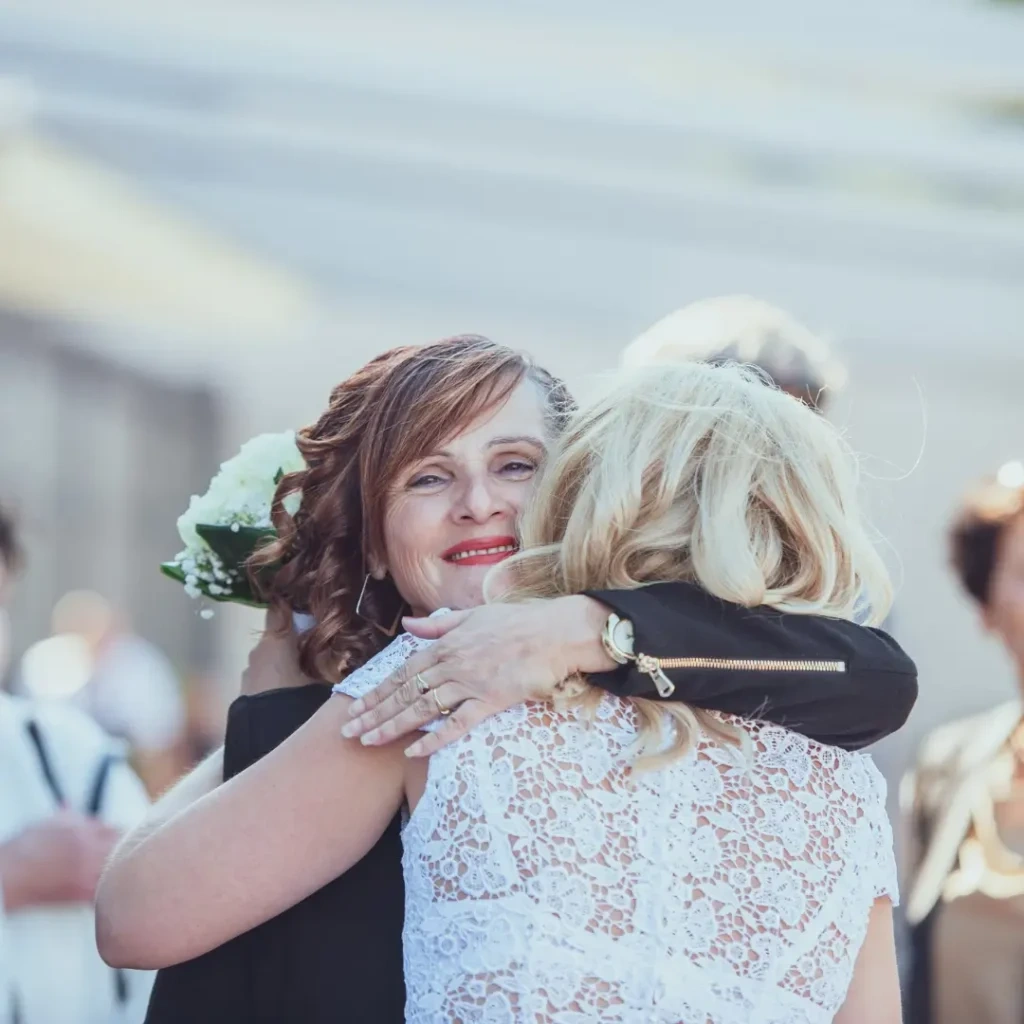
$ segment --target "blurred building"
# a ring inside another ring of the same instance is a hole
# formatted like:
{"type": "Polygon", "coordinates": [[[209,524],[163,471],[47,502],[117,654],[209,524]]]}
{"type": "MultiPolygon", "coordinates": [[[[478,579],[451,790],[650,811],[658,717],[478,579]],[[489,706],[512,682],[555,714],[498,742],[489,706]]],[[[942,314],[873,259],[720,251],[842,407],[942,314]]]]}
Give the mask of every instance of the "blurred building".
{"type": "Polygon", "coordinates": [[[12,609],[16,654],[47,631],[53,605],[68,589],[86,586],[99,590],[119,607],[130,611],[135,626],[182,665],[209,665],[213,651],[212,636],[184,602],[171,600],[154,568],[174,541],[174,523],[183,498],[208,480],[219,433],[215,402],[209,390],[178,385],[134,371],[90,352],[73,326],[48,318],[0,310],[0,429],[6,441],[0,446],[0,494],[17,511],[25,539],[29,566],[12,609]]]}
{"type": "MultiPolygon", "coordinates": [[[[182,353],[215,349],[221,333],[275,331],[302,301],[285,277],[135,188],[130,181],[41,132],[25,78],[0,79],[0,429],[0,499],[16,513],[27,550],[27,568],[12,609],[14,657],[49,633],[54,604],[70,590],[87,589],[103,595],[127,633],[165,653],[180,678],[217,669],[218,626],[200,620],[195,605],[158,572],[158,564],[178,551],[175,522],[191,495],[204,489],[224,452],[223,404],[218,385],[195,361],[182,364],[182,353]]],[[[74,685],[71,679],[43,684],[56,694],[74,685]]]]}

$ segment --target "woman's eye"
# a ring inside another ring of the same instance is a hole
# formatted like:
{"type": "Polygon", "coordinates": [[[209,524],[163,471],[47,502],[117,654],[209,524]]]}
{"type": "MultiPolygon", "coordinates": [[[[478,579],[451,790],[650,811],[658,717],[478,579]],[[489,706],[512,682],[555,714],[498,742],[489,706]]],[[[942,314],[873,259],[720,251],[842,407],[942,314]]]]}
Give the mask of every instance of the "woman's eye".
{"type": "Polygon", "coordinates": [[[424,488],[441,485],[445,480],[440,476],[436,474],[421,474],[410,481],[409,486],[412,488],[424,488]]]}
{"type": "Polygon", "coordinates": [[[522,460],[512,460],[502,465],[501,472],[506,475],[515,476],[523,476],[531,474],[537,469],[533,463],[522,460]]]}

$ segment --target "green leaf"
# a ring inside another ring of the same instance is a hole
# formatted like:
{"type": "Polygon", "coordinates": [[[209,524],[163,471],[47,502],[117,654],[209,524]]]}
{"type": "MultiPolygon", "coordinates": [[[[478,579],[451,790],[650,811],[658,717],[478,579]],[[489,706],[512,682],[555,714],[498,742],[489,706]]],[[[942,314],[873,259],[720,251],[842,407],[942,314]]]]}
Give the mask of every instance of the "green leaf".
{"type": "Polygon", "coordinates": [[[244,592],[235,592],[229,595],[214,595],[203,592],[208,599],[221,603],[233,603],[255,608],[267,608],[266,603],[256,599],[246,585],[244,592]]]}
{"type": "MultiPolygon", "coordinates": [[[[199,588],[206,598],[221,603],[235,603],[256,608],[266,608],[266,603],[256,598],[252,591],[246,578],[235,584],[233,591],[230,595],[210,594],[204,584],[200,583],[199,588]]],[[[161,573],[180,584],[185,583],[185,574],[180,566],[172,562],[165,562],[160,565],[161,573]]]]}
{"type": "MultiPolygon", "coordinates": [[[[276,531],[271,528],[255,527],[240,527],[236,532],[228,526],[204,524],[196,527],[197,532],[221,561],[227,569],[239,572],[240,576],[231,586],[231,594],[210,594],[207,584],[201,581],[197,584],[200,591],[210,600],[222,603],[236,603],[263,609],[267,604],[256,597],[244,568],[245,563],[259,545],[276,536],[276,531]]],[[[184,585],[185,574],[181,567],[172,561],[160,564],[161,573],[184,585]]]]}
{"type": "Polygon", "coordinates": [[[236,532],[228,526],[200,525],[196,526],[196,532],[211,548],[228,570],[240,570],[259,545],[265,541],[276,537],[276,532],[273,528],[251,527],[240,527],[236,532]]]}
{"type": "Polygon", "coordinates": [[[165,562],[160,564],[160,571],[166,576],[182,584],[185,582],[185,573],[177,563],[171,562],[165,562]]]}

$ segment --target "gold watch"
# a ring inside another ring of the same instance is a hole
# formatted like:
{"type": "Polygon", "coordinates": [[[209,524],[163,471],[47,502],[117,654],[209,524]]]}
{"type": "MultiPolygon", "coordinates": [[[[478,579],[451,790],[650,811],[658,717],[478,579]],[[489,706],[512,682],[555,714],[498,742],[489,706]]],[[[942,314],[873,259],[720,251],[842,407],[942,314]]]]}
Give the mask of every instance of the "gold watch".
{"type": "Polygon", "coordinates": [[[601,635],[602,646],[609,657],[619,665],[625,665],[635,660],[634,647],[634,632],[632,622],[619,616],[614,612],[609,614],[601,635]]]}

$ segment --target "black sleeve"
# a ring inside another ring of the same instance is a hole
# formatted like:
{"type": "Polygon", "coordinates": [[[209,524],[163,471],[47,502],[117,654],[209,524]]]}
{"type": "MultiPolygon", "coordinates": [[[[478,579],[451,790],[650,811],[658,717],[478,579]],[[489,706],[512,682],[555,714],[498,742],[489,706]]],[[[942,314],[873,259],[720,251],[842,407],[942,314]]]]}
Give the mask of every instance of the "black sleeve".
{"type": "MultiPolygon", "coordinates": [[[[815,740],[852,750],[872,744],[902,727],[917,698],[917,666],[887,633],[843,620],[811,615],[788,614],[765,608],[747,608],[717,599],[691,583],[662,583],[628,591],[591,591],[587,593],[633,623],[636,652],[664,659],[695,659],[682,667],[661,666],[676,688],[666,699],[686,702],[695,706],[770,721],[802,733],[815,740]],[[720,661],[750,664],[715,664],[720,661]]],[[[615,671],[592,676],[593,683],[619,696],[659,697],[652,678],[631,664],[615,671]]]]}
{"type": "Polygon", "coordinates": [[[239,696],[231,705],[228,712],[224,746],[224,774],[225,780],[238,774],[267,754],[301,727],[331,696],[331,687],[322,683],[313,683],[306,686],[273,690],[250,696],[239,696]]]}

